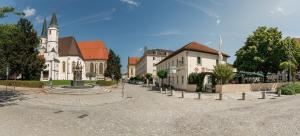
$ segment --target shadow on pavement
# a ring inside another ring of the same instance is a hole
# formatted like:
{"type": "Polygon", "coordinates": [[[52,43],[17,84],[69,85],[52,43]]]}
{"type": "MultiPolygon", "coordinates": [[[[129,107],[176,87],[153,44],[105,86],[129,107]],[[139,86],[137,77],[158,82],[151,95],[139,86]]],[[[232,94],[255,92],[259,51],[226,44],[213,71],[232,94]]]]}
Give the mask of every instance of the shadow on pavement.
{"type": "Polygon", "coordinates": [[[0,107],[8,106],[17,105],[15,102],[16,100],[20,100],[21,99],[21,95],[23,95],[17,92],[11,91],[0,91],[0,107]]]}

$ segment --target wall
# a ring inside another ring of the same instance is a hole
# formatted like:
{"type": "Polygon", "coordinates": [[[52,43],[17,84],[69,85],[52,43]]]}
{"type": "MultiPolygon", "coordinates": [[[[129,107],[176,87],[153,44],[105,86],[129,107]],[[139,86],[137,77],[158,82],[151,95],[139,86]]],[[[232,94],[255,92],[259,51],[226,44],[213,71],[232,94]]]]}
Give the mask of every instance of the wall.
{"type": "Polygon", "coordinates": [[[59,67],[59,76],[58,80],[73,80],[74,76],[73,75],[73,71],[72,64],[74,61],[76,65],[78,61],[83,67],[82,72],[82,79],[85,80],[86,80],[86,76],[85,67],[84,61],[79,57],[75,56],[67,56],[65,57],[60,57],[59,60],[60,60],[59,67]],[[65,62],[65,72],[63,72],[63,62],[65,62]]]}
{"type": "Polygon", "coordinates": [[[253,84],[235,84],[221,85],[217,85],[216,87],[216,91],[217,93],[221,92],[226,93],[245,92],[257,91],[266,90],[270,90],[274,91],[278,88],[289,83],[257,83],[253,84]]]}
{"type": "Polygon", "coordinates": [[[135,65],[129,65],[128,68],[128,78],[135,77],[136,75],[136,69],[135,65]],[[131,70],[132,68],[132,72],[131,70]]]}
{"type": "MultiPolygon", "coordinates": [[[[91,72],[91,64],[93,64],[93,72],[96,73],[96,77],[91,79],[93,80],[104,79],[105,76],[104,75],[105,69],[106,71],[107,61],[105,60],[85,60],[85,72],[87,73],[91,72]],[[102,62],[102,71],[100,71],[100,65],[102,62]]],[[[85,77],[88,79],[89,79],[89,77],[85,77]]]]}

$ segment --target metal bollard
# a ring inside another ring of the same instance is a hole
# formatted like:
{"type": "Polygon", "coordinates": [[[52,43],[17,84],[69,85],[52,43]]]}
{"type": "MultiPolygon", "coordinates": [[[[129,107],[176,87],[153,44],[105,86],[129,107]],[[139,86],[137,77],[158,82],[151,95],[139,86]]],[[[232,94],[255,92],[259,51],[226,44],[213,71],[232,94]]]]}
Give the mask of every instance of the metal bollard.
{"type": "Polygon", "coordinates": [[[162,87],[160,87],[160,93],[162,93],[162,87]]]}
{"type": "Polygon", "coordinates": [[[184,98],[184,91],[182,91],[182,98],[184,98]]]}
{"type": "Polygon", "coordinates": [[[281,89],[279,89],[278,92],[278,97],[281,97],[281,89]]]}
{"type": "Polygon", "coordinates": [[[246,93],[244,91],[242,94],[242,100],[245,100],[247,98],[245,97],[246,93]]]}
{"type": "Polygon", "coordinates": [[[262,94],[262,99],[266,99],[266,91],[263,91],[262,94]]]}
{"type": "Polygon", "coordinates": [[[201,92],[198,92],[198,99],[201,99],[201,92]]]}
{"type": "Polygon", "coordinates": [[[223,94],[221,93],[219,93],[219,100],[223,100],[222,99],[223,94]]]}

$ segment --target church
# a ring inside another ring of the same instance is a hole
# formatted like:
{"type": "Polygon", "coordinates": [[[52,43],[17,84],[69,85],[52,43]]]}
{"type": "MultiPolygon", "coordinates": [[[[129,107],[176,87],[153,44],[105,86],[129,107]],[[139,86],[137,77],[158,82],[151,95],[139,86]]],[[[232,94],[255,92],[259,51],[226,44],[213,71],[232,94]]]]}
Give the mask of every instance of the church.
{"type": "Polygon", "coordinates": [[[85,41],[77,42],[73,36],[63,37],[59,37],[59,27],[57,19],[55,12],[52,16],[49,26],[47,26],[47,22],[45,18],[40,38],[39,55],[44,58],[46,67],[41,73],[40,81],[59,80],[73,80],[74,76],[73,72],[76,65],[79,64],[82,66],[82,80],[99,80],[104,79],[104,72],[106,68],[108,56],[108,50],[105,46],[104,42],[100,40],[90,41],[85,41]]]}

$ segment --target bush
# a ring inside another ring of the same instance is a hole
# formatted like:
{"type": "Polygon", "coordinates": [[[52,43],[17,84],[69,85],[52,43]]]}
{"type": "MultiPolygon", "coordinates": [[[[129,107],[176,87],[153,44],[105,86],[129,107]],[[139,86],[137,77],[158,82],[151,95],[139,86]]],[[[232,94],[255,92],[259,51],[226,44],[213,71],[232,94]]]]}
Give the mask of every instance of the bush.
{"type": "Polygon", "coordinates": [[[188,77],[188,83],[191,84],[197,84],[198,80],[198,73],[190,73],[188,77]]]}
{"type": "Polygon", "coordinates": [[[278,88],[280,89],[282,94],[285,95],[295,95],[296,93],[300,93],[300,85],[298,84],[291,84],[278,88]]]}
{"type": "Polygon", "coordinates": [[[44,83],[40,81],[31,81],[15,80],[6,80],[8,81],[4,80],[0,80],[0,85],[4,85],[13,86],[15,85],[17,87],[22,87],[37,88],[42,88],[44,87],[44,83]]]}
{"type": "Polygon", "coordinates": [[[95,83],[98,85],[103,86],[111,86],[117,83],[115,82],[117,81],[107,81],[103,80],[99,80],[95,83]]]}

